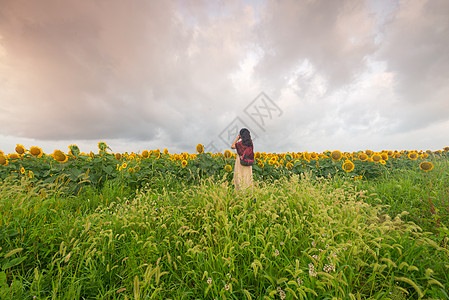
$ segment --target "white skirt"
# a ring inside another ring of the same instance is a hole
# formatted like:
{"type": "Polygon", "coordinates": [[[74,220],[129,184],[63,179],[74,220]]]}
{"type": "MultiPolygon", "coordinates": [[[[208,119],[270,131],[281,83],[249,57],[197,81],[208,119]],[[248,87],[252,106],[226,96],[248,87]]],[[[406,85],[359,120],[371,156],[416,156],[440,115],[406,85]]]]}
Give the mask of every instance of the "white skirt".
{"type": "Polygon", "coordinates": [[[234,179],[233,177],[234,185],[236,190],[241,190],[243,191],[249,188],[252,190],[253,186],[252,166],[245,166],[241,165],[239,156],[237,153],[236,157],[234,171],[234,179]]]}

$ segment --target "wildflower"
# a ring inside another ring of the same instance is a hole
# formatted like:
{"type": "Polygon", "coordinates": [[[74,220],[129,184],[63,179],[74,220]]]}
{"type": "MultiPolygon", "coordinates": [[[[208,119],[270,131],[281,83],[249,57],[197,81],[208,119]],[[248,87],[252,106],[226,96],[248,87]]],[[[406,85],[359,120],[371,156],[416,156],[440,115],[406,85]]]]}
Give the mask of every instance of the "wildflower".
{"type": "Polygon", "coordinates": [[[210,285],[212,283],[212,279],[210,276],[207,281],[208,284],[210,285]]]}
{"type": "Polygon", "coordinates": [[[317,274],[314,270],[314,265],[311,263],[309,263],[309,275],[313,277],[316,277],[317,275],[317,274]]]}
{"type": "Polygon", "coordinates": [[[327,265],[326,264],[323,268],[323,271],[327,272],[325,273],[330,273],[331,271],[335,271],[335,266],[331,263],[327,265]]]}
{"type": "Polygon", "coordinates": [[[229,273],[227,273],[227,277],[230,278],[231,278],[231,274],[229,273]]]}
{"type": "Polygon", "coordinates": [[[276,249],[275,250],[275,254],[274,252],[275,256],[279,256],[280,252],[276,249]]]}
{"type": "Polygon", "coordinates": [[[225,289],[226,291],[230,289],[228,288],[230,288],[228,284],[225,284],[225,289]]]}
{"type": "Polygon", "coordinates": [[[284,242],[281,241],[280,244],[282,247],[284,244],[284,242]]]}
{"type": "Polygon", "coordinates": [[[318,260],[318,255],[314,254],[316,255],[312,255],[312,257],[316,260],[318,260]]]}
{"type": "Polygon", "coordinates": [[[312,241],[312,246],[315,247],[316,247],[316,245],[315,241],[312,241]]]}
{"type": "Polygon", "coordinates": [[[281,299],[285,299],[286,295],[284,291],[282,290],[280,290],[279,293],[279,295],[281,299]]]}
{"type": "Polygon", "coordinates": [[[300,288],[301,284],[302,286],[303,281],[303,279],[302,281],[300,277],[297,278],[297,282],[300,288]]]}

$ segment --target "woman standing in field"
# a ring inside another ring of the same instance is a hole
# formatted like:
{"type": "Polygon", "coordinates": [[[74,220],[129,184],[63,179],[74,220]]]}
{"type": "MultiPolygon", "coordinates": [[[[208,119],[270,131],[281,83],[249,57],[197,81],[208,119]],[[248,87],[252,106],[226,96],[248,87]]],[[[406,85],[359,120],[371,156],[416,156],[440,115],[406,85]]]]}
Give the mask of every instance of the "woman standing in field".
{"type": "Polygon", "coordinates": [[[249,188],[252,189],[253,185],[252,166],[253,161],[254,163],[254,157],[253,144],[249,130],[245,128],[241,129],[239,134],[236,138],[231,147],[231,149],[236,149],[237,151],[234,170],[234,185],[236,190],[245,190],[249,188]]]}

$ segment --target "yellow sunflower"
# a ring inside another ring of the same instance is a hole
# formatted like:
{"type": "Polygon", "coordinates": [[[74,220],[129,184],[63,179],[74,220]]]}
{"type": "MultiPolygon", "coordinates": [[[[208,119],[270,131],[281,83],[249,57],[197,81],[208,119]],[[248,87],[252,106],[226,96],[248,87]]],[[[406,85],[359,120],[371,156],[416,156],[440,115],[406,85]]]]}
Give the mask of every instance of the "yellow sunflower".
{"type": "Polygon", "coordinates": [[[98,143],[98,146],[99,150],[104,151],[106,151],[107,147],[107,144],[105,142],[101,141],[98,143]]]}
{"type": "Polygon", "coordinates": [[[224,155],[225,158],[230,158],[232,153],[231,152],[230,150],[225,150],[224,155]]]}
{"type": "Polygon", "coordinates": [[[408,155],[409,159],[416,160],[418,157],[419,156],[418,153],[413,151],[414,152],[410,152],[408,155]]]}
{"type": "Polygon", "coordinates": [[[423,162],[419,165],[420,169],[426,172],[432,170],[433,168],[433,164],[430,162],[424,161],[426,162],[423,162]]]}
{"type": "Polygon", "coordinates": [[[229,172],[232,171],[232,166],[230,165],[226,165],[224,169],[229,172]]]}
{"type": "Polygon", "coordinates": [[[261,160],[259,163],[258,161],[258,166],[261,168],[265,167],[264,166],[264,164],[261,160]]]}
{"type": "Polygon", "coordinates": [[[196,150],[199,154],[202,154],[204,151],[204,147],[203,145],[199,143],[198,145],[197,143],[196,150]]]}
{"type": "Polygon", "coordinates": [[[166,147],[163,151],[163,154],[169,154],[168,150],[166,147]]]}
{"type": "Polygon", "coordinates": [[[10,153],[8,156],[9,159],[11,160],[15,160],[20,158],[18,154],[16,153],[10,153]]]}
{"type": "Polygon", "coordinates": [[[52,155],[55,160],[61,163],[67,162],[68,158],[66,154],[65,155],[62,151],[58,150],[55,150],[52,155]]]}
{"type": "Polygon", "coordinates": [[[15,151],[20,155],[24,154],[26,150],[25,149],[23,145],[17,144],[16,148],[15,146],[15,151]]]}
{"type": "Polygon", "coordinates": [[[371,156],[375,153],[371,150],[365,150],[365,153],[369,156],[371,156]]]}
{"type": "Polygon", "coordinates": [[[115,156],[116,160],[121,160],[122,157],[120,153],[115,153],[115,156]]]}
{"type": "Polygon", "coordinates": [[[34,176],[33,170],[32,172],[31,169],[28,173],[28,177],[31,178],[35,177],[34,176]]]}
{"type": "Polygon", "coordinates": [[[147,158],[148,158],[150,154],[149,151],[145,150],[141,153],[141,156],[146,159],[147,158]]]}
{"type": "Polygon", "coordinates": [[[449,147],[444,147],[443,150],[447,152],[449,151],[449,147]]]}
{"type": "Polygon", "coordinates": [[[73,144],[69,146],[68,147],[70,151],[69,153],[75,156],[78,156],[80,154],[80,150],[78,146],[74,144],[73,144]]]}
{"type": "Polygon", "coordinates": [[[25,174],[26,171],[23,166],[20,171],[22,173],[20,174],[25,174]]]}
{"type": "Polygon", "coordinates": [[[188,164],[187,160],[183,160],[182,163],[181,161],[182,167],[184,167],[188,164]]]}
{"type": "Polygon", "coordinates": [[[373,161],[373,162],[378,163],[382,160],[382,156],[378,153],[374,153],[371,157],[373,161]]]}
{"type": "Polygon", "coordinates": [[[386,164],[386,161],[382,159],[380,162],[383,166],[384,165],[386,164]]]}
{"type": "Polygon", "coordinates": [[[343,171],[344,170],[347,172],[351,172],[354,168],[355,167],[352,161],[348,160],[343,164],[342,169],[343,167],[343,171]]]}
{"type": "Polygon", "coordinates": [[[368,159],[368,155],[365,153],[360,153],[358,157],[360,159],[358,160],[365,161],[368,159]]]}
{"type": "Polygon", "coordinates": [[[2,154],[0,154],[0,165],[8,165],[8,161],[6,157],[2,154]]]}
{"type": "Polygon", "coordinates": [[[31,146],[29,150],[30,154],[34,156],[35,157],[40,157],[44,154],[43,153],[42,149],[36,146],[31,146]]]}
{"type": "Polygon", "coordinates": [[[335,161],[339,161],[342,157],[342,153],[338,150],[333,151],[331,154],[331,158],[335,161]]]}
{"type": "Polygon", "coordinates": [[[290,162],[289,161],[286,165],[286,167],[288,170],[292,170],[293,168],[293,164],[290,162]]]}
{"type": "Polygon", "coordinates": [[[381,153],[382,160],[386,161],[387,159],[388,161],[388,157],[389,157],[387,153],[381,153]]]}

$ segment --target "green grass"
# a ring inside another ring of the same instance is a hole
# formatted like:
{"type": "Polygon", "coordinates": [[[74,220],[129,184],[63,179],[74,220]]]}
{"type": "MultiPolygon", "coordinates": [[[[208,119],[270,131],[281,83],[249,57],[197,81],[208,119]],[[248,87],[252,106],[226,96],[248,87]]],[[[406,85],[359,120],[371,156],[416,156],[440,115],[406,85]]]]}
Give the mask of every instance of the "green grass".
{"type": "Polygon", "coordinates": [[[175,178],[156,178],[143,189],[135,191],[108,180],[101,189],[85,188],[76,196],[67,195],[62,184],[38,184],[27,181],[3,180],[0,189],[0,299],[78,299],[283,299],[417,299],[448,299],[449,264],[447,217],[444,213],[447,203],[447,165],[441,164],[442,172],[396,172],[377,180],[356,182],[341,178],[312,180],[307,176],[286,178],[271,182],[257,182],[253,194],[236,194],[226,180],[203,180],[197,185],[184,185],[175,178]],[[426,196],[430,198],[438,218],[430,214],[426,196]]]}

